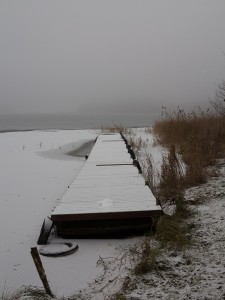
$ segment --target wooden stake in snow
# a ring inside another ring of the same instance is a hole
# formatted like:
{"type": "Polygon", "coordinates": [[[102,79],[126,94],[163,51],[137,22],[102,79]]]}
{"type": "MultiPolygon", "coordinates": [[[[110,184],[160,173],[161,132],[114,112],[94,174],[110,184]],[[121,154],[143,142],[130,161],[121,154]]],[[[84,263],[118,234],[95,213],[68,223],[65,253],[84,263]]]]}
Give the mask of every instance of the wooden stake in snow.
{"type": "Polygon", "coordinates": [[[44,268],[43,267],[40,257],[38,252],[37,247],[32,247],[31,250],[31,254],[35,264],[37,270],[40,278],[44,286],[46,293],[52,297],[54,297],[52,293],[49,285],[47,279],[44,268]]]}

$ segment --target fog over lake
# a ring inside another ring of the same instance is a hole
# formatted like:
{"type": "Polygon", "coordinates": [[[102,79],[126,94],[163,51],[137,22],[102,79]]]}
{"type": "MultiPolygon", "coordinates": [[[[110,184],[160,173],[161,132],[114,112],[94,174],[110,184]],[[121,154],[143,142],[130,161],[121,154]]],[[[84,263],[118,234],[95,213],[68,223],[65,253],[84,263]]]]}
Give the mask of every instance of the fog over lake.
{"type": "Polygon", "coordinates": [[[79,115],[40,115],[36,115],[30,114],[28,115],[19,115],[1,116],[0,121],[0,131],[32,130],[39,129],[41,130],[46,129],[99,129],[102,127],[106,127],[116,125],[121,125],[127,127],[142,127],[151,126],[155,120],[159,118],[158,114],[121,114],[109,115],[105,114],[99,115],[87,115],[83,114],[79,115]]]}
{"type": "Polygon", "coordinates": [[[91,128],[114,123],[122,123],[128,126],[137,126],[150,125],[154,119],[160,117],[161,107],[165,106],[172,110],[179,105],[188,110],[200,105],[204,107],[208,106],[208,99],[213,97],[217,85],[225,76],[225,41],[224,37],[225,20],[224,16],[225,0],[172,0],[168,1],[164,0],[86,0],[67,1],[55,0],[22,0],[18,1],[8,0],[0,0],[0,130],[12,129],[77,128],[91,128]]]}

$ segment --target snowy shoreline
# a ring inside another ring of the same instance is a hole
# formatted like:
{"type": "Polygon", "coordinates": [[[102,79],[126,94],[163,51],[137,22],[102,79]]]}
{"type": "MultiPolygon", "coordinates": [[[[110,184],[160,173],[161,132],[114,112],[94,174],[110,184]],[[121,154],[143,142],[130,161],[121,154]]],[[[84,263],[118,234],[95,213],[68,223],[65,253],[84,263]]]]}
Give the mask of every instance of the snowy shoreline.
{"type": "MultiPolygon", "coordinates": [[[[1,170],[0,177],[1,187],[0,234],[1,238],[0,249],[0,291],[20,288],[22,285],[42,286],[30,254],[30,248],[36,245],[43,219],[50,213],[58,199],[62,196],[81,169],[85,162],[85,158],[72,156],[80,149],[85,152],[90,145],[87,141],[93,141],[97,136],[97,132],[92,130],[61,130],[57,131],[40,131],[10,132],[0,135],[0,158],[1,170]],[[73,155],[68,155],[71,150],[73,155]]],[[[220,175],[212,178],[206,184],[186,190],[185,198],[197,208],[198,213],[194,215],[192,221],[196,228],[194,234],[196,242],[192,248],[185,253],[186,257],[173,253],[165,252],[169,265],[162,278],[154,272],[135,278],[135,289],[126,293],[127,299],[187,299],[221,299],[225,296],[224,283],[225,276],[224,243],[225,180],[224,179],[225,171],[224,160],[218,164],[220,175]],[[191,261],[187,266],[186,260],[191,261]]],[[[137,242],[140,238],[128,238],[124,239],[82,239],[68,240],[79,245],[78,251],[68,257],[41,257],[53,293],[59,297],[63,296],[67,297],[80,292],[89,299],[104,300],[103,293],[110,294],[113,290],[117,291],[121,283],[120,279],[116,282],[115,277],[122,278],[127,274],[126,264],[121,268],[121,262],[117,259],[123,256],[123,249],[137,242]],[[108,259],[109,265],[105,273],[101,264],[97,263],[100,257],[108,259]]],[[[137,137],[141,136],[146,142],[146,147],[143,151],[149,150],[159,168],[160,160],[160,149],[154,146],[154,137],[140,129],[136,129],[137,137]]],[[[60,238],[50,237],[50,242],[63,242],[60,238]]]]}

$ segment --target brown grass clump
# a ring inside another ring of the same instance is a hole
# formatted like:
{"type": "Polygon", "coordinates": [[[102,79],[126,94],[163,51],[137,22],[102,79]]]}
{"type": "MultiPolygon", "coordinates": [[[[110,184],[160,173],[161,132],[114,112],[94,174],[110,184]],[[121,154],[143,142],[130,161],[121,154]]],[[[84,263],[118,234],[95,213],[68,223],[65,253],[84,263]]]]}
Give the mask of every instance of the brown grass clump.
{"type": "Polygon", "coordinates": [[[184,224],[184,221],[180,222],[180,219],[173,216],[164,215],[160,220],[158,224],[157,230],[158,234],[157,237],[160,242],[162,247],[164,247],[168,246],[174,249],[181,250],[182,250],[188,246],[190,242],[189,235],[188,237],[189,230],[188,226],[184,224]]]}
{"type": "Polygon", "coordinates": [[[160,253],[160,252],[157,246],[153,246],[151,242],[151,238],[149,237],[144,237],[142,241],[137,244],[132,246],[129,251],[130,251],[130,257],[133,262],[132,269],[133,274],[138,275],[144,274],[151,271],[156,270],[157,270],[157,258],[159,257],[160,253]]]}
{"type": "Polygon", "coordinates": [[[159,193],[160,201],[163,202],[170,202],[175,200],[177,196],[181,194],[183,189],[183,178],[184,176],[181,163],[177,155],[175,147],[173,145],[168,148],[168,154],[163,156],[163,159],[161,169],[159,188],[159,193]]]}
{"type": "Polygon", "coordinates": [[[159,220],[157,227],[157,238],[161,244],[162,248],[167,246],[178,250],[182,250],[186,248],[190,245],[191,241],[191,234],[190,236],[191,229],[189,224],[185,221],[192,213],[185,202],[183,196],[181,195],[176,198],[176,209],[175,213],[171,216],[167,215],[162,216],[159,220]]]}

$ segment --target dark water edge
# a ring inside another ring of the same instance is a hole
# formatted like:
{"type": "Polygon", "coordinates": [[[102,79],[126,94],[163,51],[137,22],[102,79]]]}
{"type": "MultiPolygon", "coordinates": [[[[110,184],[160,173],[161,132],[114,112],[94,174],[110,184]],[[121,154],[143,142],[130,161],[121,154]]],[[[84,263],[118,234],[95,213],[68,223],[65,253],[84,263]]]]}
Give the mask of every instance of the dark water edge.
{"type": "Polygon", "coordinates": [[[134,115],[112,115],[108,116],[104,115],[90,115],[68,116],[53,116],[47,115],[17,116],[0,116],[0,132],[17,131],[42,130],[47,130],[62,129],[66,130],[73,129],[99,129],[103,127],[113,126],[115,124],[123,125],[125,127],[139,127],[152,126],[153,122],[158,117],[155,115],[150,115],[136,114],[134,115]]]}

